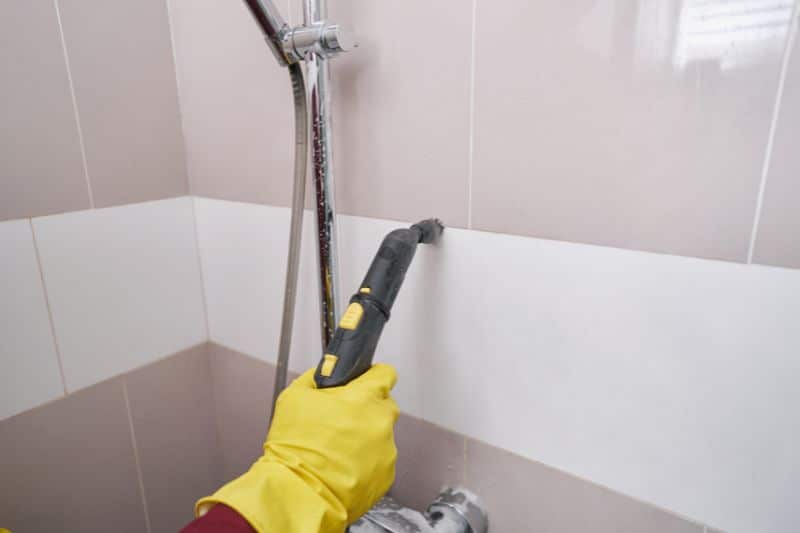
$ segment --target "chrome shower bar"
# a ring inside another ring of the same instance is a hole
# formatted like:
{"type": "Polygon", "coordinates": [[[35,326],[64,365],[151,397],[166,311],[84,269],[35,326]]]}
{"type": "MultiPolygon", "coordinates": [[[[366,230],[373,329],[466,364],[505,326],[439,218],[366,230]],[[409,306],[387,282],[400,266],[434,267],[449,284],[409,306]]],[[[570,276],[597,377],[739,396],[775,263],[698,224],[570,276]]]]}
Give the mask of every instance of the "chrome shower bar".
{"type": "MultiPolygon", "coordinates": [[[[320,308],[321,344],[323,351],[333,336],[339,311],[339,285],[333,173],[332,164],[329,80],[329,59],[356,46],[352,36],[338,25],[327,22],[326,0],[304,0],[304,24],[297,27],[290,27],[271,0],[244,0],[262,31],[275,57],[282,66],[290,66],[293,84],[303,77],[298,64],[305,62],[307,69],[308,96],[310,100],[313,180],[316,200],[315,227],[317,237],[318,281],[320,308]]],[[[273,400],[285,386],[292,331],[302,228],[302,192],[306,181],[298,182],[300,176],[296,175],[294,188],[289,253],[283,314],[273,400]]],[[[296,101],[296,116],[305,115],[305,106],[301,110],[296,101]]],[[[296,169],[302,170],[299,161],[295,161],[296,169]]],[[[298,124],[297,131],[304,129],[298,124]]]]}
{"type": "MultiPolygon", "coordinates": [[[[317,239],[318,263],[318,281],[320,300],[320,312],[321,344],[323,350],[329,345],[335,331],[340,308],[340,294],[338,256],[338,242],[335,219],[334,180],[331,142],[332,134],[331,129],[329,59],[326,54],[313,53],[307,60],[307,78],[311,109],[312,161],[312,174],[315,191],[315,227],[317,239]]],[[[306,27],[324,26],[327,15],[326,0],[304,0],[304,22],[306,27]]],[[[353,43],[348,38],[344,46],[351,47],[353,43]]]]}

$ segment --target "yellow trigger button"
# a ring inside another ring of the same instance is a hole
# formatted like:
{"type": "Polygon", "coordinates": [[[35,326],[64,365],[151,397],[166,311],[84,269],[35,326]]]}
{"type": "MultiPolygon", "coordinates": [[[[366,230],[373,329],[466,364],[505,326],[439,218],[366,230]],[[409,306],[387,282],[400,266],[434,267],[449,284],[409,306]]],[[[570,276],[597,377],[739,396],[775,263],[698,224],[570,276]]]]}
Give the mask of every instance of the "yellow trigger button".
{"type": "Polygon", "coordinates": [[[325,354],[320,372],[321,376],[326,377],[330,377],[334,371],[338,358],[336,355],[329,354],[325,354]]]}
{"type": "Polygon", "coordinates": [[[349,330],[355,330],[363,317],[364,310],[361,304],[356,302],[350,304],[347,308],[340,321],[339,326],[341,328],[349,330]]]}

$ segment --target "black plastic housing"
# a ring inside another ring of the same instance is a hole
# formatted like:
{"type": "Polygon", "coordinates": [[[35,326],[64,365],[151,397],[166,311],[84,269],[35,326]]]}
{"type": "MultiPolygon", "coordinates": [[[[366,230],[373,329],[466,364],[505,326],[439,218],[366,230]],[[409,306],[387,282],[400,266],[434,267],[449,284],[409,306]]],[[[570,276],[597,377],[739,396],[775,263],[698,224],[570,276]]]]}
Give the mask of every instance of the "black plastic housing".
{"type": "Polygon", "coordinates": [[[335,356],[336,363],[330,376],[323,376],[324,356],[320,362],[315,373],[315,382],[319,388],[324,388],[345,385],[365,372],[371,367],[376,347],[384,326],[390,317],[390,313],[416,251],[418,243],[431,243],[437,241],[443,230],[442,223],[434,218],[414,225],[409,228],[394,230],[385,237],[358,291],[350,300],[350,306],[359,305],[364,310],[355,328],[342,327],[343,321],[339,324],[325,352],[328,356],[335,356]]]}

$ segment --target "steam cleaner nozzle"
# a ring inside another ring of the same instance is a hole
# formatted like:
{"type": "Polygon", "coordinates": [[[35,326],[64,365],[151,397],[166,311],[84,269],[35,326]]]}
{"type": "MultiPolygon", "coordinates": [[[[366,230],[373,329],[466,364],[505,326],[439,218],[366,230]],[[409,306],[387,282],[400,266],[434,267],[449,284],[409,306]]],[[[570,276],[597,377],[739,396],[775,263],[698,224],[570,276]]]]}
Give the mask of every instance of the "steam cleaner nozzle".
{"type": "Polygon", "coordinates": [[[344,385],[361,375],[370,368],[376,347],[384,326],[390,317],[391,310],[419,243],[436,243],[445,228],[439,219],[428,219],[406,228],[394,230],[385,237],[358,291],[351,299],[315,372],[315,382],[319,388],[324,388],[344,385]]]}
{"type": "Polygon", "coordinates": [[[424,220],[412,226],[420,231],[420,237],[419,242],[426,244],[435,244],[439,239],[444,229],[444,226],[440,220],[435,218],[424,220]]]}

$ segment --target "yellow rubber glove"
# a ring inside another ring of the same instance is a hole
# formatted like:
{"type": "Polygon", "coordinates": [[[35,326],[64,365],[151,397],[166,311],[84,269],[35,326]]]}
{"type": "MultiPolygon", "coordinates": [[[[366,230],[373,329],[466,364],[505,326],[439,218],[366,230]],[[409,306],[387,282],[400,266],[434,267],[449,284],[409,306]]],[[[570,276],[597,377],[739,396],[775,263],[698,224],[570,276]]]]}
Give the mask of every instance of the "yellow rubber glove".
{"type": "Polygon", "coordinates": [[[200,500],[196,506],[196,514],[200,515],[214,504],[222,503],[236,510],[259,533],[342,533],[346,526],[357,520],[386,493],[394,481],[397,452],[393,435],[393,428],[398,416],[398,407],[389,394],[398,377],[391,366],[378,364],[346,386],[318,390],[313,379],[314,369],[309,370],[296,380],[279,396],[274,416],[264,448],[264,453],[245,474],[224,486],[211,496],[200,500]]]}

